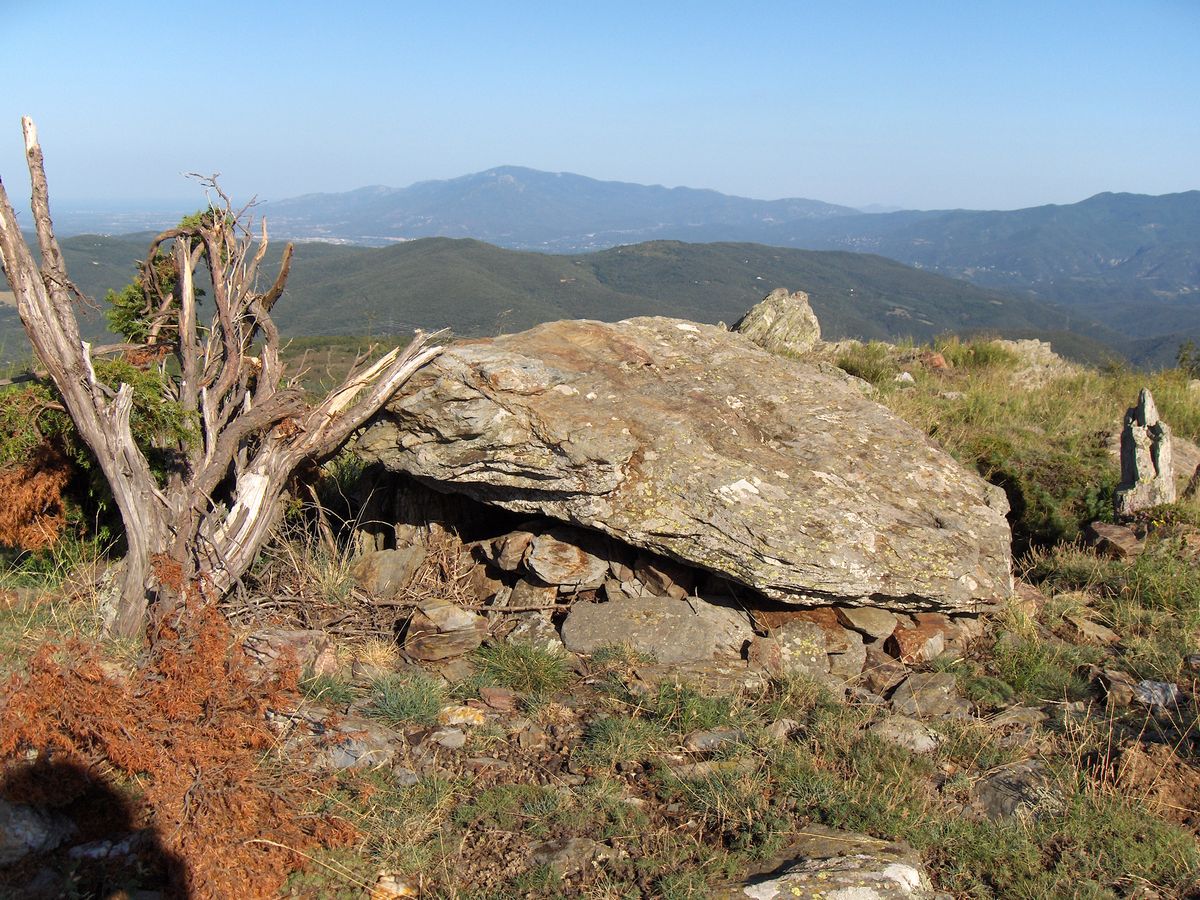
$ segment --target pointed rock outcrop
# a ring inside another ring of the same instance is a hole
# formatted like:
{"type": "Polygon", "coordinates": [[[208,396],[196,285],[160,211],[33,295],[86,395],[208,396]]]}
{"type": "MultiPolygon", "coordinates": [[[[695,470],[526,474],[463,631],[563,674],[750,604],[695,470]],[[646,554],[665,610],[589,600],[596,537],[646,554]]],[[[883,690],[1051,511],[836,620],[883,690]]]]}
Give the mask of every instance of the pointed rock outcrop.
{"type": "Polygon", "coordinates": [[[1150,390],[1144,387],[1140,392],[1137,404],[1127,411],[1121,436],[1121,482],[1114,495],[1115,512],[1118,518],[1128,517],[1143,509],[1174,502],[1176,498],[1170,427],[1160,418],[1150,390]]]}
{"type": "Polygon", "coordinates": [[[784,287],[773,291],[744,315],[734,326],[735,330],[771,352],[801,355],[808,353],[820,340],[820,324],[810,305],[807,293],[800,291],[789,293],[784,287]]]}

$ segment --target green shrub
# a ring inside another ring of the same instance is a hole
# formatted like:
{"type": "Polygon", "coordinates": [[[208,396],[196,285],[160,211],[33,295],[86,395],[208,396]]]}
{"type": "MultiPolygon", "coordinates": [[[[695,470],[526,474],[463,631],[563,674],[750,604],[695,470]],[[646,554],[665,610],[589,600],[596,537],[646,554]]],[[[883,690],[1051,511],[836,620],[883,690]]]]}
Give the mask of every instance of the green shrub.
{"type": "Polygon", "coordinates": [[[640,714],[681,737],[695,730],[706,730],[740,723],[744,718],[736,708],[735,699],[728,695],[717,696],[703,693],[687,684],[663,683],[653,692],[644,697],[638,707],[640,714]]]}
{"type": "Polygon", "coordinates": [[[1063,813],[1042,815],[1034,821],[974,822],[960,818],[945,821],[914,836],[914,842],[923,849],[935,871],[939,886],[961,896],[984,898],[1041,897],[1110,898],[1132,895],[1138,886],[1157,888],[1172,896],[1183,896],[1200,867],[1200,858],[1193,838],[1181,829],[1152,816],[1142,808],[1119,797],[1082,793],[1069,797],[1063,813]]]}
{"type": "Polygon", "coordinates": [[[583,759],[591,763],[612,769],[622,762],[635,763],[644,762],[669,744],[668,732],[659,723],[625,716],[603,716],[593,720],[585,729],[584,742],[580,752],[583,759]]]}
{"type": "Polygon", "coordinates": [[[1008,684],[1016,694],[1027,700],[1053,700],[1076,699],[1088,693],[1088,681],[1076,671],[1082,666],[1099,661],[1101,654],[1096,648],[1086,648],[1049,638],[1043,638],[1031,629],[1024,632],[1006,632],[1001,634],[993,647],[987,665],[998,679],[1008,684]]]}
{"type": "Polygon", "coordinates": [[[1174,681],[1179,676],[1184,656],[1194,650],[1194,635],[1200,627],[1200,570],[1181,538],[1168,531],[1149,540],[1142,554],[1131,562],[1110,559],[1078,546],[1067,545],[1032,554],[1026,561],[1026,577],[1040,584],[1046,593],[1085,591],[1093,598],[1094,613],[1110,624],[1122,636],[1123,654],[1113,664],[1140,678],[1174,681]]]}

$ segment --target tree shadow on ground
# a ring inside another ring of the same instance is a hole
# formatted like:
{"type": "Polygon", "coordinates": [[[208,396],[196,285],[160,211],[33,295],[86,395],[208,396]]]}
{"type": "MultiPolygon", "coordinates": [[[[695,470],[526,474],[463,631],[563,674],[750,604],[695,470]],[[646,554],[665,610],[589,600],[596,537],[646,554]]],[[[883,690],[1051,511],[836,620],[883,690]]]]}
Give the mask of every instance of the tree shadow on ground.
{"type": "Polygon", "coordinates": [[[184,862],[166,849],[157,831],[147,821],[130,792],[112,784],[100,774],[75,762],[39,760],[33,763],[12,765],[0,773],[0,799],[12,805],[0,808],[0,899],[40,900],[61,897],[109,900],[116,898],[187,898],[184,862]],[[11,848],[13,840],[27,847],[26,835],[36,840],[38,835],[44,836],[40,849],[4,865],[15,853],[11,848]]]}

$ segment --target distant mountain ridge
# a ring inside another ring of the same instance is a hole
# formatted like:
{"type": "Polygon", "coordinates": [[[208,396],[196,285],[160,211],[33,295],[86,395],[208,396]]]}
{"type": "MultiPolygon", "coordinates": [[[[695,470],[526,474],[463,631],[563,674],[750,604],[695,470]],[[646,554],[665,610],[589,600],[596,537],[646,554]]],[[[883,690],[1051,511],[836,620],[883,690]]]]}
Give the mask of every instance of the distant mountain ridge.
{"type": "MultiPolygon", "coordinates": [[[[508,166],[444,181],[422,181],[405,188],[372,186],[341,194],[317,194],[260,204],[255,213],[268,217],[272,237],[311,241],[310,259],[320,254],[317,246],[345,244],[385,247],[427,237],[469,238],[510,250],[535,250],[564,256],[644,243],[737,244],[875,254],[932,273],[1060,308],[1062,329],[1101,340],[1143,364],[1169,364],[1183,340],[1200,340],[1200,190],[1157,196],[1104,192],[1077,203],[1004,211],[942,210],[867,213],[806,198],[768,201],[729,196],[710,190],[639,185],[508,166]]],[[[545,293],[524,294],[512,286],[530,283],[514,271],[497,280],[481,270],[467,283],[473,291],[494,288],[518,310],[543,303],[545,293]]],[[[452,268],[481,266],[482,255],[458,252],[452,268]]],[[[374,276],[347,271],[348,284],[374,283],[374,276]]],[[[678,264],[705,259],[699,250],[676,254],[678,264]]],[[[785,278],[771,285],[808,289],[803,280],[785,278]]],[[[520,257],[537,271],[553,264],[537,258],[520,257]]],[[[490,262],[507,268],[515,257],[492,257],[490,262]]],[[[638,287],[641,298],[656,293],[652,284],[638,287]]],[[[930,320],[956,331],[956,324],[935,316],[930,320]]],[[[685,277],[687,273],[663,271],[661,278],[685,277]]],[[[696,272],[691,277],[699,285],[707,278],[696,272]]]]}
{"type": "MultiPolygon", "coordinates": [[[[806,290],[827,338],[897,339],[908,337],[924,341],[946,331],[1051,338],[1059,350],[1089,361],[1099,361],[1121,339],[1099,327],[1076,321],[1081,337],[1067,334],[1065,312],[1032,299],[974,287],[870,254],[808,251],[741,243],[688,244],[674,241],[655,241],[572,255],[507,250],[475,240],[430,238],[377,249],[306,242],[297,248],[286,293],[272,313],[285,336],[352,334],[383,336],[448,326],[464,336],[519,331],[538,323],[563,318],[591,318],[611,321],[639,315],[664,315],[704,322],[733,322],[774,287],[806,290]]],[[[150,235],[118,237],[78,236],[61,241],[69,272],[86,295],[99,298],[128,281],[150,235]]],[[[14,309],[0,305],[0,345],[11,359],[26,345],[14,309]]],[[[83,305],[85,338],[103,339],[103,319],[83,305]]],[[[267,266],[278,260],[283,242],[272,242],[267,266]]]]}
{"type": "Polygon", "coordinates": [[[941,210],[868,213],[806,199],[760,201],[696,189],[637,185],[515,167],[503,167],[451,180],[422,182],[403,189],[373,187],[342,194],[312,195],[264,204],[276,235],[378,246],[423,236],[473,237],[506,248],[571,253],[651,240],[678,240],[686,242],[743,242],[816,250],[842,250],[873,253],[928,271],[1061,304],[1083,318],[1143,341],[1200,337],[1200,190],[1157,196],[1105,192],[1073,204],[1040,206],[1008,211],[941,210]]]}
{"type": "Polygon", "coordinates": [[[469,237],[512,249],[530,249],[555,252],[575,252],[658,238],[678,238],[681,231],[711,227],[750,229],[857,214],[857,209],[802,198],[762,201],[722,194],[714,190],[602,181],[570,173],[551,173],[515,166],[503,166],[449,180],[419,182],[405,188],[373,186],[336,194],[311,194],[264,204],[263,211],[277,232],[294,238],[342,241],[376,246],[419,237],[469,237]]]}

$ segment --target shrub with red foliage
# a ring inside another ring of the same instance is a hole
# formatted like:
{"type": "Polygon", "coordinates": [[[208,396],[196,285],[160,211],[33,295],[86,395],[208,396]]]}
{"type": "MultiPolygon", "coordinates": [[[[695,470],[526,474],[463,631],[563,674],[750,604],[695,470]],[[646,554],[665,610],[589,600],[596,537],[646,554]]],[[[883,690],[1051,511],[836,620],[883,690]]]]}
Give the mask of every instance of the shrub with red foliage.
{"type": "MultiPolygon", "coordinates": [[[[176,631],[158,634],[146,661],[128,677],[104,662],[96,647],[74,640],[61,647],[43,646],[32,659],[27,676],[11,678],[0,701],[0,758],[10,768],[24,766],[26,752],[84,767],[98,778],[136,779],[140,786],[143,817],[162,849],[180,860],[171,889],[175,894],[197,898],[270,897],[303,862],[300,851],[320,845],[341,845],[354,837],[353,828],[343,820],[304,813],[311,799],[311,779],[286,763],[264,767],[260,757],[275,744],[263,714],[295,687],[295,673],[265,678],[249,667],[222,616],[211,608],[188,612],[176,631]]],[[[45,786],[50,793],[71,789],[69,785],[45,786]]]]}
{"type": "Polygon", "coordinates": [[[63,491],[72,477],[72,468],[66,457],[43,444],[26,464],[0,469],[0,497],[4,497],[4,503],[0,505],[0,545],[27,550],[40,550],[49,548],[57,542],[66,523],[63,491]]]}

